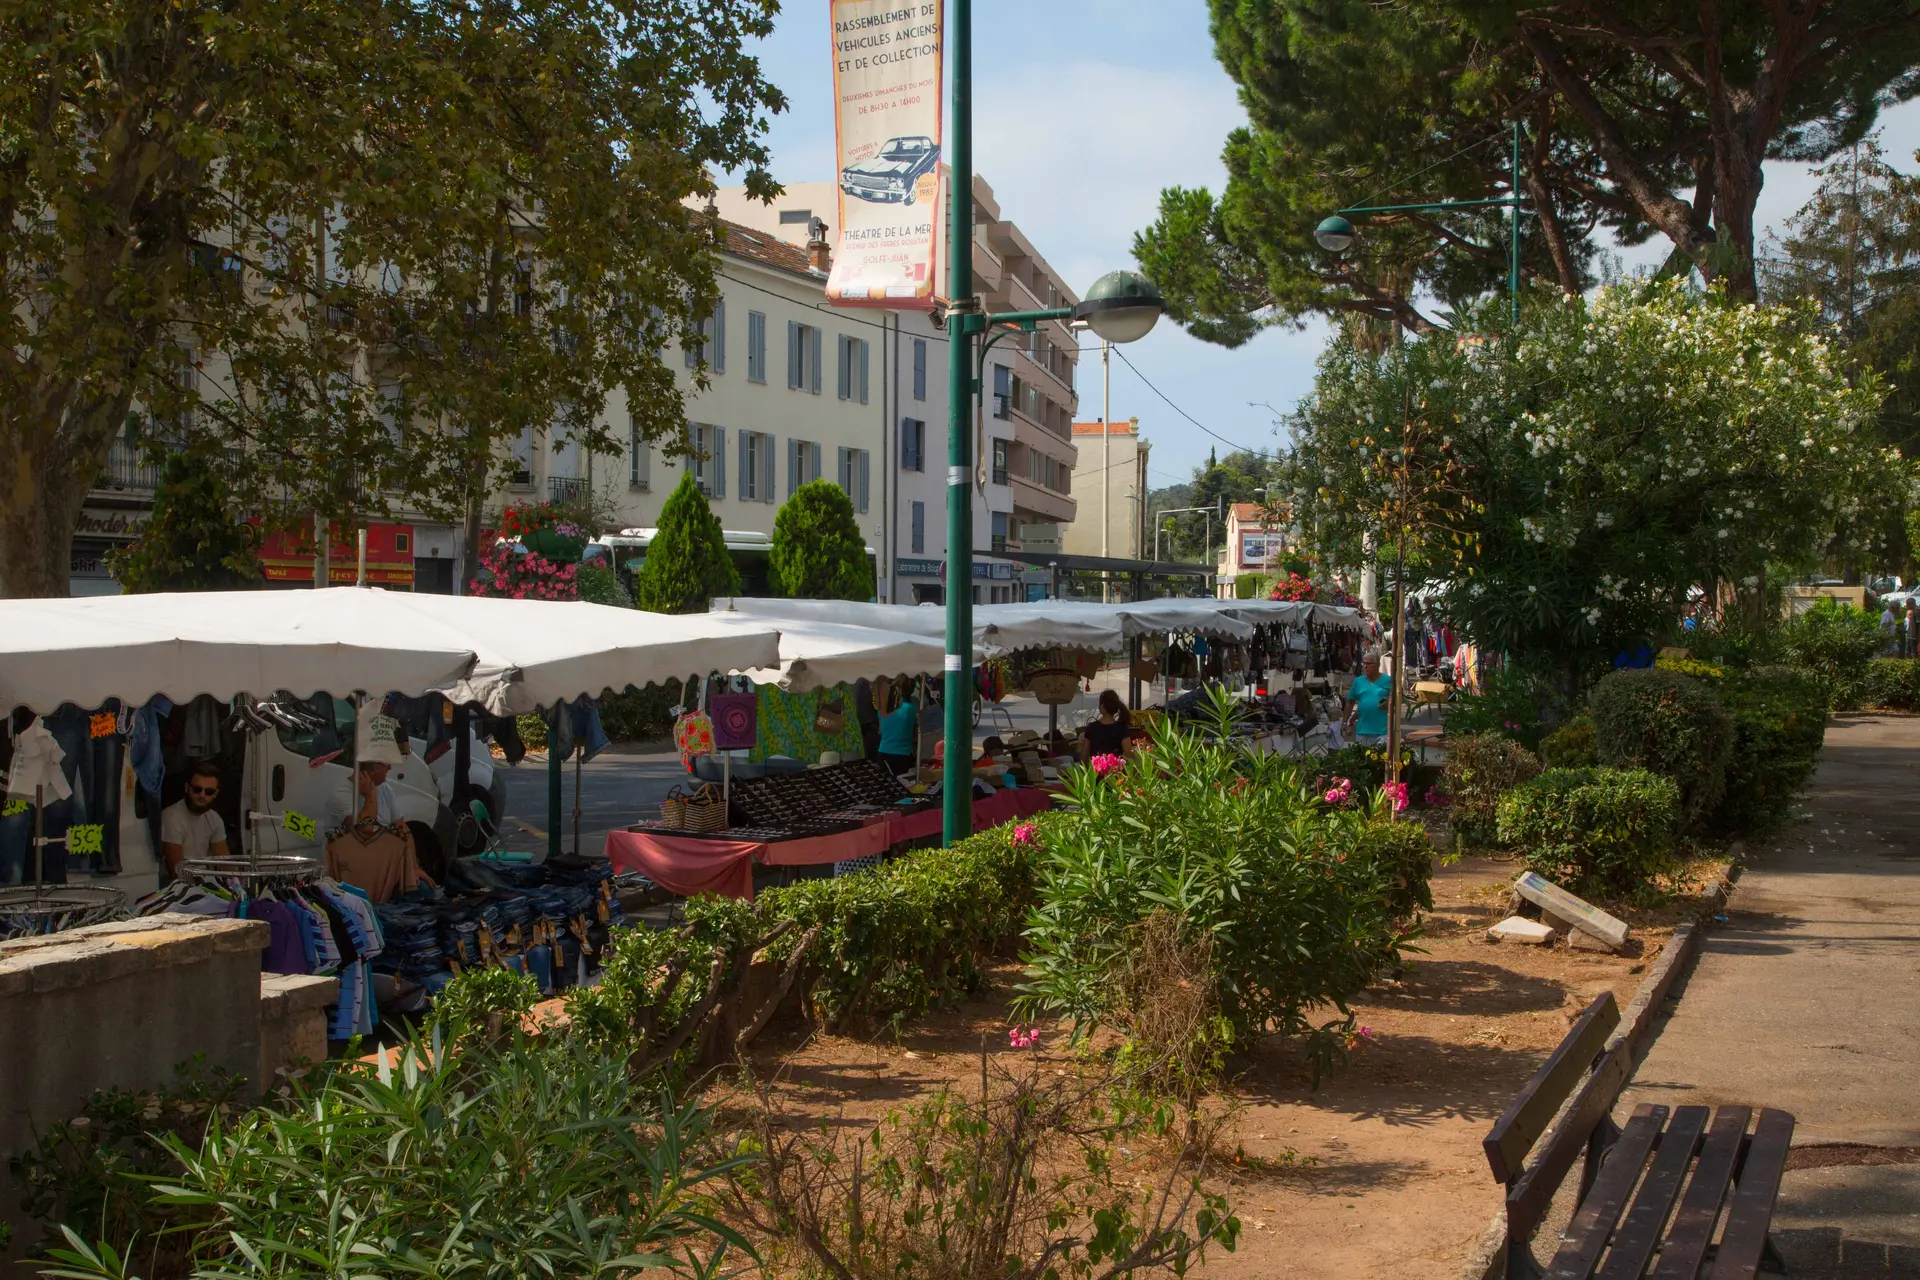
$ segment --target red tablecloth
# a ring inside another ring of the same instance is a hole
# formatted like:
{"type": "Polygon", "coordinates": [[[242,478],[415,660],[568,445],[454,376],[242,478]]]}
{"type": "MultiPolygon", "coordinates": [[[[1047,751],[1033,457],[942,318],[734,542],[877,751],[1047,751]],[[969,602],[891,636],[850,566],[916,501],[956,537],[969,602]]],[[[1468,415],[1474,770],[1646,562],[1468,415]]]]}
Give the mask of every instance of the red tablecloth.
{"type": "MultiPolygon", "coordinates": [[[[882,816],[860,828],[838,834],[774,843],[717,840],[618,830],[609,832],[604,852],[617,869],[638,872],[668,891],[683,896],[711,893],[738,898],[752,898],[752,866],[756,861],[765,865],[813,865],[837,862],[880,853],[902,841],[940,835],[943,815],[936,809],[920,813],[882,816]]],[[[1034,789],[1004,790],[973,804],[974,830],[980,830],[1050,808],[1050,795],[1034,789]]]]}
{"type": "Polygon", "coordinates": [[[709,892],[736,898],[752,898],[752,865],[809,865],[835,862],[881,853],[889,846],[886,823],[877,820],[857,829],[835,834],[774,843],[731,841],[673,836],[650,832],[613,831],[608,834],[606,854],[616,869],[637,871],[658,885],[684,897],[709,892]]]}
{"type": "MultiPolygon", "coordinates": [[[[1049,809],[1052,802],[1049,793],[1031,788],[1001,789],[990,797],[974,801],[972,830],[979,831],[1049,809]]],[[[886,819],[889,847],[905,841],[941,835],[944,816],[939,808],[913,814],[889,815],[886,819]]]]}

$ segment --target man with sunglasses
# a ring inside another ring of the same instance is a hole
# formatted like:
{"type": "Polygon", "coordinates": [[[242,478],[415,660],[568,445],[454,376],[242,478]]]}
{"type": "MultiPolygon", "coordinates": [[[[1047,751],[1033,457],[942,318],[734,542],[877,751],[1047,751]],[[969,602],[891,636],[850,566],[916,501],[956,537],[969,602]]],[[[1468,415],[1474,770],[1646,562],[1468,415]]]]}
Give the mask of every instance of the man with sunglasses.
{"type": "Polygon", "coordinates": [[[189,777],[184,798],[163,810],[161,820],[162,851],[168,872],[172,875],[184,858],[228,857],[228,848],[224,823],[213,807],[220,789],[220,774],[214,766],[203,764],[195,768],[189,777]]]}

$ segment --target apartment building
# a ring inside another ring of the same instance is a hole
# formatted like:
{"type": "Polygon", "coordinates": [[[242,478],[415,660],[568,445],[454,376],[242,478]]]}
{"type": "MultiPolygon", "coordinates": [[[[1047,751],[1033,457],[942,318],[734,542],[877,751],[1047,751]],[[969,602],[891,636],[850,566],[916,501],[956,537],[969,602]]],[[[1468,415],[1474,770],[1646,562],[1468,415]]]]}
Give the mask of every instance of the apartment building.
{"type": "Polygon", "coordinates": [[[601,425],[627,448],[615,456],[594,455],[560,433],[524,433],[513,449],[517,462],[507,496],[559,500],[590,492],[622,528],[652,528],[684,468],[690,468],[726,531],[770,535],[780,505],[802,484],[825,477],[846,490],[863,534],[879,561],[890,555],[888,430],[898,377],[894,370],[898,317],[886,312],[849,312],[826,307],[824,292],[827,262],[823,246],[794,245],[750,227],[723,221],[725,243],[718,256],[719,298],[699,351],[673,352],[688,423],[680,447],[640,439],[624,389],[610,394],[601,425]],[[695,375],[703,359],[709,386],[696,389],[695,375]]]}
{"type": "MultiPolygon", "coordinates": [[[[1060,528],[1076,517],[1072,478],[1078,459],[1073,433],[1078,342],[1067,324],[1055,321],[1030,334],[1002,336],[987,352],[973,432],[975,600],[984,603],[1026,600],[1045,591],[1050,571],[995,554],[1012,551],[1044,554],[1061,550],[1060,528]]],[[[893,318],[889,362],[895,401],[889,468],[896,482],[888,500],[886,545],[892,549],[882,573],[881,597],[909,603],[945,600],[948,343],[927,313],[845,309],[837,314],[893,318]]],[[[1071,306],[1079,300],[1014,224],[1005,218],[990,185],[976,176],[973,261],[976,284],[990,312],[1071,306]]],[[[793,184],[771,206],[750,199],[743,188],[722,189],[715,201],[723,219],[753,227],[795,248],[804,247],[816,223],[830,236],[840,200],[834,183],[793,184]]],[[[936,259],[940,280],[946,280],[942,253],[936,259]]]]}
{"type": "Polygon", "coordinates": [[[1062,550],[1070,555],[1138,559],[1148,559],[1143,541],[1145,528],[1146,472],[1151,443],[1141,437],[1138,418],[1126,421],[1104,422],[1075,422],[1071,428],[1081,456],[1076,517],[1062,529],[1062,550]]]}

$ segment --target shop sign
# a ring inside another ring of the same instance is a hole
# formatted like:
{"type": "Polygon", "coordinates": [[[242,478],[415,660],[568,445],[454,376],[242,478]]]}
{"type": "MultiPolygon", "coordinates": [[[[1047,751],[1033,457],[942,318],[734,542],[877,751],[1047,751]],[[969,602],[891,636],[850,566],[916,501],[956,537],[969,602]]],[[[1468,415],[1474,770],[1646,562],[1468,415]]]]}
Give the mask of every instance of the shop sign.
{"type": "Polygon", "coordinates": [[[944,564],[941,560],[896,558],[896,574],[903,576],[941,577],[944,572],[944,564]]]}
{"type": "Polygon", "coordinates": [[[151,510],[113,510],[83,507],[75,526],[75,536],[83,538],[102,538],[118,540],[132,540],[141,535],[151,518],[151,510]]]}

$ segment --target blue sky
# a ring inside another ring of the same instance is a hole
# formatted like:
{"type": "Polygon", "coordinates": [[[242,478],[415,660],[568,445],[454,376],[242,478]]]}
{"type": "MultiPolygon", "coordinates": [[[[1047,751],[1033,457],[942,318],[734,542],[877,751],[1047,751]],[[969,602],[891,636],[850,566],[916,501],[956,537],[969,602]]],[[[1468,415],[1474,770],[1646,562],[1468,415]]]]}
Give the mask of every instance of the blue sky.
{"type": "MultiPolygon", "coordinates": [[[[1205,0],[975,0],[975,165],[995,190],[1004,215],[1016,221],[1068,282],[1080,290],[1108,269],[1132,266],[1132,235],[1155,217],[1160,189],[1173,185],[1219,188],[1225,179],[1219,151],[1229,130],[1244,120],[1232,83],[1213,57],[1205,0]]],[[[1311,388],[1314,362],[1328,335],[1317,321],[1298,333],[1271,330],[1235,351],[1200,342],[1165,320],[1148,338],[1125,350],[1128,358],[1165,396],[1230,445],[1185,420],[1120,360],[1113,361],[1111,413],[1116,420],[1137,416],[1153,446],[1152,485],[1186,480],[1212,447],[1272,448],[1275,442],[1270,404],[1283,413],[1311,388]]],[[[826,0],[788,0],[775,32],[759,49],[768,75],[791,98],[791,111],[774,119],[771,134],[775,177],[784,182],[827,181],[834,173],[834,151],[828,21],[826,0]]],[[[1759,211],[1762,225],[1777,228],[1812,192],[1805,166],[1770,165],[1759,211]]],[[[1898,168],[1910,169],[1920,141],[1920,103],[1910,103],[1884,117],[1886,150],[1898,168]]],[[[1097,357],[1081,361],[1081,419],[1098,419],[1101,393],[1097,357]]],[[[1664,258],[1663,239],[1622,256],[1629,269],[1664,258]]]]}

